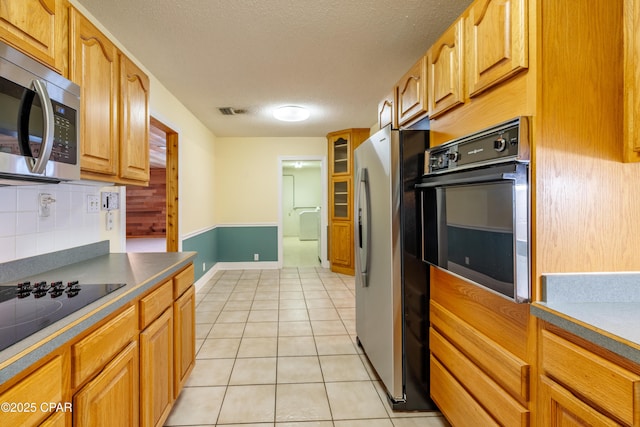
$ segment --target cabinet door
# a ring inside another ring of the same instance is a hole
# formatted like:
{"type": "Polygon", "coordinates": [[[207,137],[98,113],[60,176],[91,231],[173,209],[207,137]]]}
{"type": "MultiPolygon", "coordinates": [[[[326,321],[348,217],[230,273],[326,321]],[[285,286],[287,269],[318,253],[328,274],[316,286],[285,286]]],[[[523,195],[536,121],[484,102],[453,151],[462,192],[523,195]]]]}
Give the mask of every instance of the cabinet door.
{"type": "Polygon", "coordinates": [[[0,5],[0,38],[43,63],[58,71],[63,73],[63,36],[65,20],[64,16],[64,5],[63,0],[1,0],[0,5]]]}
{"type": "Polygon", "coordinates": [[[351,213],[352,209],[351,204],[352,181],[350,177],[346,177],[344,178],[339,178],[331,180],[331,216],[332,220],[342,220],[349,221],[351,218],[351,213]]]}
{"type": "Polygon", "coordinates": [[[390,93],[379,103],[378,108],[378,124],[380,129],[381,129],[388,125],[392,125],[392,128],[397,128],[397,124],[395,95],[395,88],[394,91],[390,93]]]}
{"type": "Polygon", "coordinates": [[[137,181],[147,185],[150,179],[149,164],[149,79],[130,59],[121,54],[121,91],[120,140],[120,178],[137,181]]]}
{"type": "Polygon", "coordinates": [[[353,269],[352,255],[353,253],[353,242],[352,225],[350,221],[336,221],[332,223],[330,230],[331,254],[331,262],[332,268],[339,267],[353,269]]]}
{"type": "Polygon", "coordinates": [[[108,39],[82,15],[74,9],[70,10],[71,25],[71,56],[70,79],[81,86],[81,113],[80,117],[81,147],[81,167],[84,172],[113,176],[117,174],[118,145],[117,108],[119,85],[119,58],[118,51],[114,44],[108,39]]]}
{"type": "Polygon", "coordinates": [[[427,60],[425,55],[404,75],[396,86],[397,94],[397,103],[398,125],[402,126],[427,112],[427,65],[426,67],[427,60]]]}
{"type": "Polygon", "coordinates": [[[475,2],[469,12],[467,20],[467,36],[469,75],[469,96],[474,96],[528,67],[528,29],[526,17],[527,6],[525,0],[480,0],[475,2]]]}
{"type": "Polygon", "coordinates": [[[625,41],[624,63],[624,161],[629,162],[636,162],[640,161],[640,44],[640,1],[636,0],[625,0],[624,5],[624,43],[625,41]]]}
{"type": "Polygon", "coordinates": [[[73,401],[73,408],[74,426],[79,427],[108,426],[115,427],[135,426],[139,424],[139,358],[137,341],[132,342],[92,380],[75,395],[73,401]]]}
{"type": "Polygon", "coordinates": [[[464,62],[462,58],[463,46],[463,29],[464,19],[460,18],[454,25],[449,28],[431,48],[428,55],[429,95],[429,109],[430,117],[434,118],[446,111],[464,102],[463,91],[464,62]]]}
{"type": "Polygon", "coordinates": [[[195,289],[192,285],[182,296],[175,301],[174,306],[174,397],[177,398],[195,364],[195,289]]]}
{"type": "Polygon", "coordinates": [[[568,391],[547,377],[542,376],[540,383],[540,400],[539,404],[540,410],[539,418],[541,422],[540,425],[555,427],[562,427],[619,426],[621,425],[597,411],[568,391]]]}
{"type": "Polygon", "coordinates": [[[340,134],[336,134],[329,137],[329,147],[330,167],[331,169],[329,175],[347,175],[351,174],[351,152],[350,141],[351,137],[350,133],[346,132],[340,134]]]}
{"type": "Polygon", "coordinates": [[[57,356],[30,374],[24,379],[0,395],[0,403],[12,405],[19,405],[35,403],[36,407],[27,406],[27,410],[16,410],[21,408],[16,407],[14,411],[6,411],[0,412],[0,425],[13,426],[21,426],[36,425],[43,421],[49,414],[40,409],[41,403],[57,403],[62,404],[66,403],[68,394],[69,361],[68,357],[57,356]]]}
{"type": "Polygon", "coordinates": [[[173,386],[173,311],[170,307],[156,320],[140,334],[140,376],[141,380],[140,387],[141,396],[140,400],[141,426],[161,426],[168,416],[174,399],[173,386]]]}

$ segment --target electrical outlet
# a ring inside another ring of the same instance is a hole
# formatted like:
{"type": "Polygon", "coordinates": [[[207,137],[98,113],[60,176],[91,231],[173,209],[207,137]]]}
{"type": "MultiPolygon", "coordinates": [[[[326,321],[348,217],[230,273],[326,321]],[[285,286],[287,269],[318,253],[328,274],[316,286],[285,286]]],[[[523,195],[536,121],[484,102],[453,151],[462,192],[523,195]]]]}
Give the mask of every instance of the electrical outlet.
{"type": "Polygon", "coordinates": [[[87,213],[98,213],[100,209],[100,199],[98,195],[87,195],[87,213]]]}
{"type": "Polygon", "coordinates": [[[109,231],[113,230],[114,224],[114,220],[113,213],[112,211],[108,211],[106,215],[106,230],[109,231]]]}
{"type": "Polygon", "coordinates": [[[39,217],[50,217],[50,205],[56,201],[51,194],[47,193],[39,193],[39,217]]]}
{"type": "Polygon", "coordinates": [[[202,264],[202,271],[204,272],[206,269],[206,264],[204,261],[202,264]]]}
{"type": "Polygon", "coordinates": [[[254,255],[254,261],[259,261],[259,255],[260,254],[256,253],[254,255]]]}

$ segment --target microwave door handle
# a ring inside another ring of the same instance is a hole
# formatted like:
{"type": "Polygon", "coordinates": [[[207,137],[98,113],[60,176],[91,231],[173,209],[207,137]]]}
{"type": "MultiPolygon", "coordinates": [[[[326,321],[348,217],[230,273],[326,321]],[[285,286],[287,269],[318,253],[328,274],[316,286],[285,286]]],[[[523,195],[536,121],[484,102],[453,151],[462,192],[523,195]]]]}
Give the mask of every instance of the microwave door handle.
{"type": "Polygon", "coordinates": [[[33,173],[40,174],[44,172],[52,151],[54,140],[54,123],[53,106],[44,82],[40,80],[33,80],[33,88],[40,98],[41,102],[43,118],[43,129],[42,142],[39,156],[34,161],[32,157],[30,168],[33,173]]]}
{"type": "Polygon", "coordinates": [[[35,92],[26,89],[21,99],[17,130],[20,150],[25,159],[28,169],[33,173],[42,174],[50,157],[53,144],[54,125],[52,104],[45,86],[44,82],[35,79],[32,84],[35,92]],[[43,132],[39,158],[35,160],[29,144],[29,120],[35,94],[40,97],[43,117],[43,132]]]}

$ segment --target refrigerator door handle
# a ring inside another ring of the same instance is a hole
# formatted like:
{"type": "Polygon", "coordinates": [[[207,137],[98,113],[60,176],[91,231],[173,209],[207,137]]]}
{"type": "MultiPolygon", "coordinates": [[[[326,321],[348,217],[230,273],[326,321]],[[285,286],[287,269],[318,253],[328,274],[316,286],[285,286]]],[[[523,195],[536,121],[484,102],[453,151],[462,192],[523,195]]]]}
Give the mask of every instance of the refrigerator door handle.
{"type": "Polygon", "coordinates": [[[363,287],[369,287],[369,271],[371,254],[370,253],[370,246],[371,226],[370,215],[371,211],[368,172],[367,168],[361,168],[358,172],[358,189],[356,197],[357,227],[358,228],[356,245],[358,249],[359,263],[360,268],[358,272],[360,276],[363,287]]]}

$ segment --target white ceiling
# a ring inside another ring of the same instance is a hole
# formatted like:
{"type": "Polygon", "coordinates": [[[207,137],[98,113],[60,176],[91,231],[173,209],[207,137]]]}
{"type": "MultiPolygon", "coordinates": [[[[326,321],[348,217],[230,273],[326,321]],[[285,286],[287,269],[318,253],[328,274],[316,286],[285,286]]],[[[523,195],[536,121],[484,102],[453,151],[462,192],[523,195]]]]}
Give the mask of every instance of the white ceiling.
{"type": "Polygon", "coordinates": [[[324,136],[329,132],[352,127],[369,127],[376,123],[377,104],[392,88],[395,83],[469,4],[470,0],[76,0],[97,19],[171,92],[217,136],[277,136],[324,136]],[[305,122],[291,123],[276,122],[271,115],[272,108],[286,104],[299,104],[311,109],[311,118],[305,122]],[[248,110],[244,115],[225,116],[218,111],[219,106],[248,110]]]}

